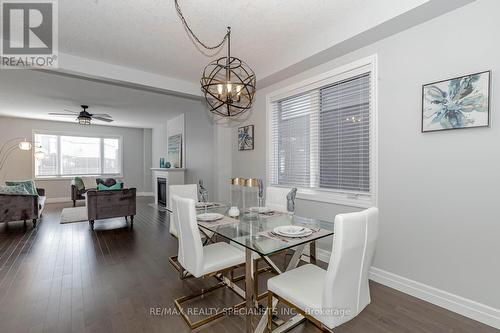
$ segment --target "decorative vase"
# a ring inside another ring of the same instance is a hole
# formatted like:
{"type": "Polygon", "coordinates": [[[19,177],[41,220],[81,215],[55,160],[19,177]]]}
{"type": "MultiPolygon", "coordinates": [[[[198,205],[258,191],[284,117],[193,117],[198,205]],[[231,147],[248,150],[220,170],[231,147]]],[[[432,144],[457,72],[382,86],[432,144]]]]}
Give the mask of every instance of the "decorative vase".
{"type": "Polygon", "coordinates": [[[164,167],[166,168],[170,168],[171,166],[170,162],[165,162],[164,167]]]}
{"type": "Polygon", "coordinates": [[[233,206],[229,209],[228,214],[229,216],[235,218],[239,216],[240,214],[240,212],[238,208],[239,207],[233,206]]]}
{"type": "Polygon", "coordinates": [[[160,168],[165,168],[165,158],[160,158],[160,168]]]}

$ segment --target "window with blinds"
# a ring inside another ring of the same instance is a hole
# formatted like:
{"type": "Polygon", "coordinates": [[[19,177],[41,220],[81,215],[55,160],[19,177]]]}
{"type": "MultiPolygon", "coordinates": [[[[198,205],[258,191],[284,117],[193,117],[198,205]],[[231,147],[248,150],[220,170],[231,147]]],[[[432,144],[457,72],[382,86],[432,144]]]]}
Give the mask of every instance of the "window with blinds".
{"type": "Polygon", "coordinates": [[[34,140],[37,148],[45,152],[45,158],[40,160],[34,159],[34,172],[36,178],[40,178],[99,175],[120,175],[122,171],[121,137],[95,137],[53,134],[47,133],[34,133],[34,140]]]}
{"type": "Polygon", "coordinates": [[[351,76],[343,78],[292,96],[272,101],[269,122],[270,150],[268,161],[269,184],[280,186],[295,186],[303,188],[320,189],[351,194],[369,194],[371,190],[371,149],[372,107],[371,98],[372,84],[371,71],[358,72],[351,76]]]}

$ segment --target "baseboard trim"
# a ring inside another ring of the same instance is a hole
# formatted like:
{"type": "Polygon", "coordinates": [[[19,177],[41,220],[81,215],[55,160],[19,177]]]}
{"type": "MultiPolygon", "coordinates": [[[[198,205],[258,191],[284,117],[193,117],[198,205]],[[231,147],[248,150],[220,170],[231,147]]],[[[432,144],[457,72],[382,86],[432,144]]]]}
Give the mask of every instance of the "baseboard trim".
{"type": "Polygon", "coordinates": [[[47,198],[46,201],[47,204],[57,203],[61,203],[72,202],[72,201],[70,197],[65,197],[67,198],[47,198]]]}
{"type": "Polygon", "coordinates": [[[152,192],[138,192],[137,191],[136,196],[141,197],[150,197],[154,196],[154,193],[152,192]]]}
{"type": "MultiPolygon", "coordinates": [[[[376,282],[404,293],[410,295],[469,318],[480,322],[498,329],[500,329],[500,309],[496,309],[487,305],[447,292],[416,281],[394,274],[372,266],[370,272],[370,279],[376,282]]],[[[328,264],[331,252],[323,249],[317,249],[317,259],[327,263],[328,264]]]]}
{"type": "Polygon", "coordinates": [[[500,329],[500,310],[489,306],[430,286],[401,276],[391,273],[375,267],[372,267],[370,271],[370,279],[374,281],[397,290],[428,302],[446,309],[485,324],[495,328],[500,329]]]}

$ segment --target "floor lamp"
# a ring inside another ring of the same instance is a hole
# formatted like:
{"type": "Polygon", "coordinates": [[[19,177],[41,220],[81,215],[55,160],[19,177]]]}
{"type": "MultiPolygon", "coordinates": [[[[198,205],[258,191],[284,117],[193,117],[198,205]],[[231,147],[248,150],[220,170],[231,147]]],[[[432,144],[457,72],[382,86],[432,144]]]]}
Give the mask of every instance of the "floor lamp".
{"type": "MultiPolygon", "coordinates": [[[[8,158],[11,153],[18,149],[23,151],[27,151],[31,150],[33,145],[31,141],[27,141],[26,138],[18,137],[20,138],[14,138],[7,141],[1,146],[0,151],[0,170],[3,168],[8,158]]],[[[34,155],[36,159],[40,160],[45,158],[45,154],[41,147],[36,148],[40,148],[34,155]]]]}

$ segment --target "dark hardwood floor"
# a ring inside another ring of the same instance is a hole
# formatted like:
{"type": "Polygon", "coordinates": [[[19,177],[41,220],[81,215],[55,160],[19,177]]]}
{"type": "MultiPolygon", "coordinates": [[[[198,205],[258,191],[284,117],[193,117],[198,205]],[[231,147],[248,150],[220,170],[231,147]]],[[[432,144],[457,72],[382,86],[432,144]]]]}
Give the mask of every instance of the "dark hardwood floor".
{"type": "MultiPolygon", "coordinates": [[[[128,228],[124,220],[96,221],[95,230],[91,232],[88,223],[59,224],[61,208],[71,206],[59,204],[48,205],[43,218],[37,229],[32,229],[30,222],[25,228],[22,222],[0,223],[0,332],[185,332],[190,331],[179,315],[167,313],[174,310],[173,299],[214,283],[211,279],[189,279],[181,281],[177,273],[168,262],[168,257],[176,253],[177,241],[168,234],[168,219],[166,215],[147,205],[151,198],[139,198],[138,211],[133,229],[128,228]]],[[[376,283],[371,283],[372,303],[354,320],[336,329],[337,333],[352,332],[500,332],[494,329],[376,283]]],[[[244,332],[244,322],[241,316],[227,316],[197,330],[203,332],[244,332]]],[[[229,306],[239,301],[228,289],[219,289],[210,297],[193,303],[192,306],[215,306],[223,304],[229,306]]],[[[306,323],[295,328],[292,332],[318,332],[313,325],[306,323]]]]}

